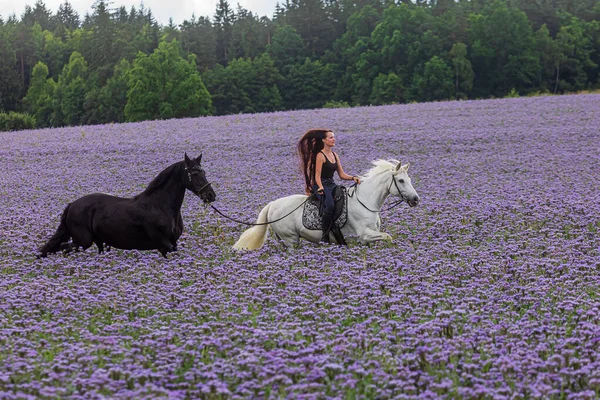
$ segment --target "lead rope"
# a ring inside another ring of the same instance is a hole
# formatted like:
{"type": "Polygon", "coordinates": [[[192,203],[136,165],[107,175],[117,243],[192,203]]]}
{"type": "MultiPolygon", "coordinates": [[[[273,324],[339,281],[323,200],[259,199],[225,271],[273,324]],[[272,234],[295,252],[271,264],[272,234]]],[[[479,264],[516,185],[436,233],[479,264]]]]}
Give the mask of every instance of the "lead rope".
{"type": "Polygon", "coordinates": [[[310,198],[314,196],[314,193],[309,196],[299,205],[287,214],[282,217],[272,221],[270,221],[263,223],[250,223],[233,218],[226,215],[216,208],[214,205],[210,204],[210,207],[214,209],[217,213],[226,218],[235,222],[250,226],[253,226],[268,225],[272,223],[277,222],[285,218],[290,215],[310,200],[310,198]]]}

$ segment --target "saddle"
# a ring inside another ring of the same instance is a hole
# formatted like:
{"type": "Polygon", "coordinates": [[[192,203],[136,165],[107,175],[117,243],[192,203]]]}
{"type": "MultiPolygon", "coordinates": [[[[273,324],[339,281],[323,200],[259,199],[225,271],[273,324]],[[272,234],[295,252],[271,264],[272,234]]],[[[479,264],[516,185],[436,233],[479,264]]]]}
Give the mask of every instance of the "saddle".
{"type": "MultiPolygon", "coordinates": [[[[320,202],[315,196],[305,203],[303,210],[302,221],[305,228],[311,230],[322,230],[320,206],[321,206],[320,202]]],[[[345,225],[347,219],[347,188],[342,185],[338,185],[334,190],[333,195],[335,204],[334,209],[334,213],[333,220],[336,227],[341,228],[345,225]]]]}

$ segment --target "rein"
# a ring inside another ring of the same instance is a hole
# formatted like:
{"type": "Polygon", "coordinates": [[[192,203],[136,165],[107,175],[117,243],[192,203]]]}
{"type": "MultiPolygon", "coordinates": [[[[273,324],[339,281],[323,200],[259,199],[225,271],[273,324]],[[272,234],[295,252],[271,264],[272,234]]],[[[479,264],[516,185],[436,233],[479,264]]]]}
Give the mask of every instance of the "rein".
{"type": "Polygon", "coordinates": [[[387,190],[391,195],[391,186],[393,181],[401,197],[401,199],[385,209],[376,210],[372,210],[368,207],[358,198],[357,189],[357,184],[355,183],[350,187],[355,189],[352,194],[348,194],[350,198],[356,195],[356,200],[366,209],[371,212],[376,213],[380,213],[383,211],[387,211],[401,204],[404,200],[404,199],[396,181],[392,175],[392,180],[389,185],[387,190]]]}
{"type": "Polygon", "coordinates": [[[250,223],[233,218],[226,215],[216,208],[214,205],[210,204],[210,207],[214,209],[217,213],[226,218],[232,221],[246,225],[251,226],[253,226],[268,225],[272,223],[277,222],[287,217],[302,206],[307,202],[309,201],[312,196],[314,196],[314,194],[308,196],[306,200],[305,200],[299,205],[287,214],[277,219],[272,221],[268,221],[264,223],[250,223]]]}

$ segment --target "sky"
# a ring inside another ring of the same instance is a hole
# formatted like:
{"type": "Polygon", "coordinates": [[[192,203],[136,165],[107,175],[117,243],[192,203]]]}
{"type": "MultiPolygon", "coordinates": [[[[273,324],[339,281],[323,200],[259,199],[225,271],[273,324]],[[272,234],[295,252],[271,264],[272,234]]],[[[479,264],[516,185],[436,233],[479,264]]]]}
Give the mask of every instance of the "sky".
{"type": "MultiPolygon", "coordinates": [[[[216,8],[217,0],[108,0],[113,8],[124,6],[128,9],[135,5],[137,9],[142,2],[146,8],[150,8],[158,23],[167,26],[170,16],[177,26],[186,19],[190,19],[192,15],[209,17],[213,18],[216,8]]],[[[239,3],[244,8],[260,16],[267,16],[271,19],[275,10],[275,6],[278,0],[228,0],[234,11],[239,3]]],[[[20,19],[26,5],[34,7],[36,0],[0,0],[0,15],[5,21],[13,12],[20,19]]],[[[79,13],[81,20],[86,13],[91,13],[95,0],[68,0],[74,9],[79,13]]],[[[54,14],[58,9],[60,4],[64,3],[64,0],[42,0],[47,8],[54,14]]]]}

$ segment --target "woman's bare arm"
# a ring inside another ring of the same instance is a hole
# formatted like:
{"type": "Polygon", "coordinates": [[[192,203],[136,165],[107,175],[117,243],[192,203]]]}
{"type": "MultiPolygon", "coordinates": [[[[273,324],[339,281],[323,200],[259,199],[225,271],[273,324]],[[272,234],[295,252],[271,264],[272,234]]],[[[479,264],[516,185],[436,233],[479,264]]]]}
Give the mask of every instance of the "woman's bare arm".
{"type": "Polygon", "coordinates": [[[337,161],[337,170],[339,177],[343,180],[353,180],[357,183],[360,183],[360,179],[356,176],[352,176],[345,173],[341,164],[341,162],[339,158],[335,152],[334,155],[336,157],[337,161]]]}
{"type": "Polygon", "coordinates": [[[323,189],[323,186],[321,180],[321,175],[322,167],[325,161],[325,157],[322,153],[318,153],[316,157],[315,172],[315,183],[316,183],[319,190],[323,189]]]}

